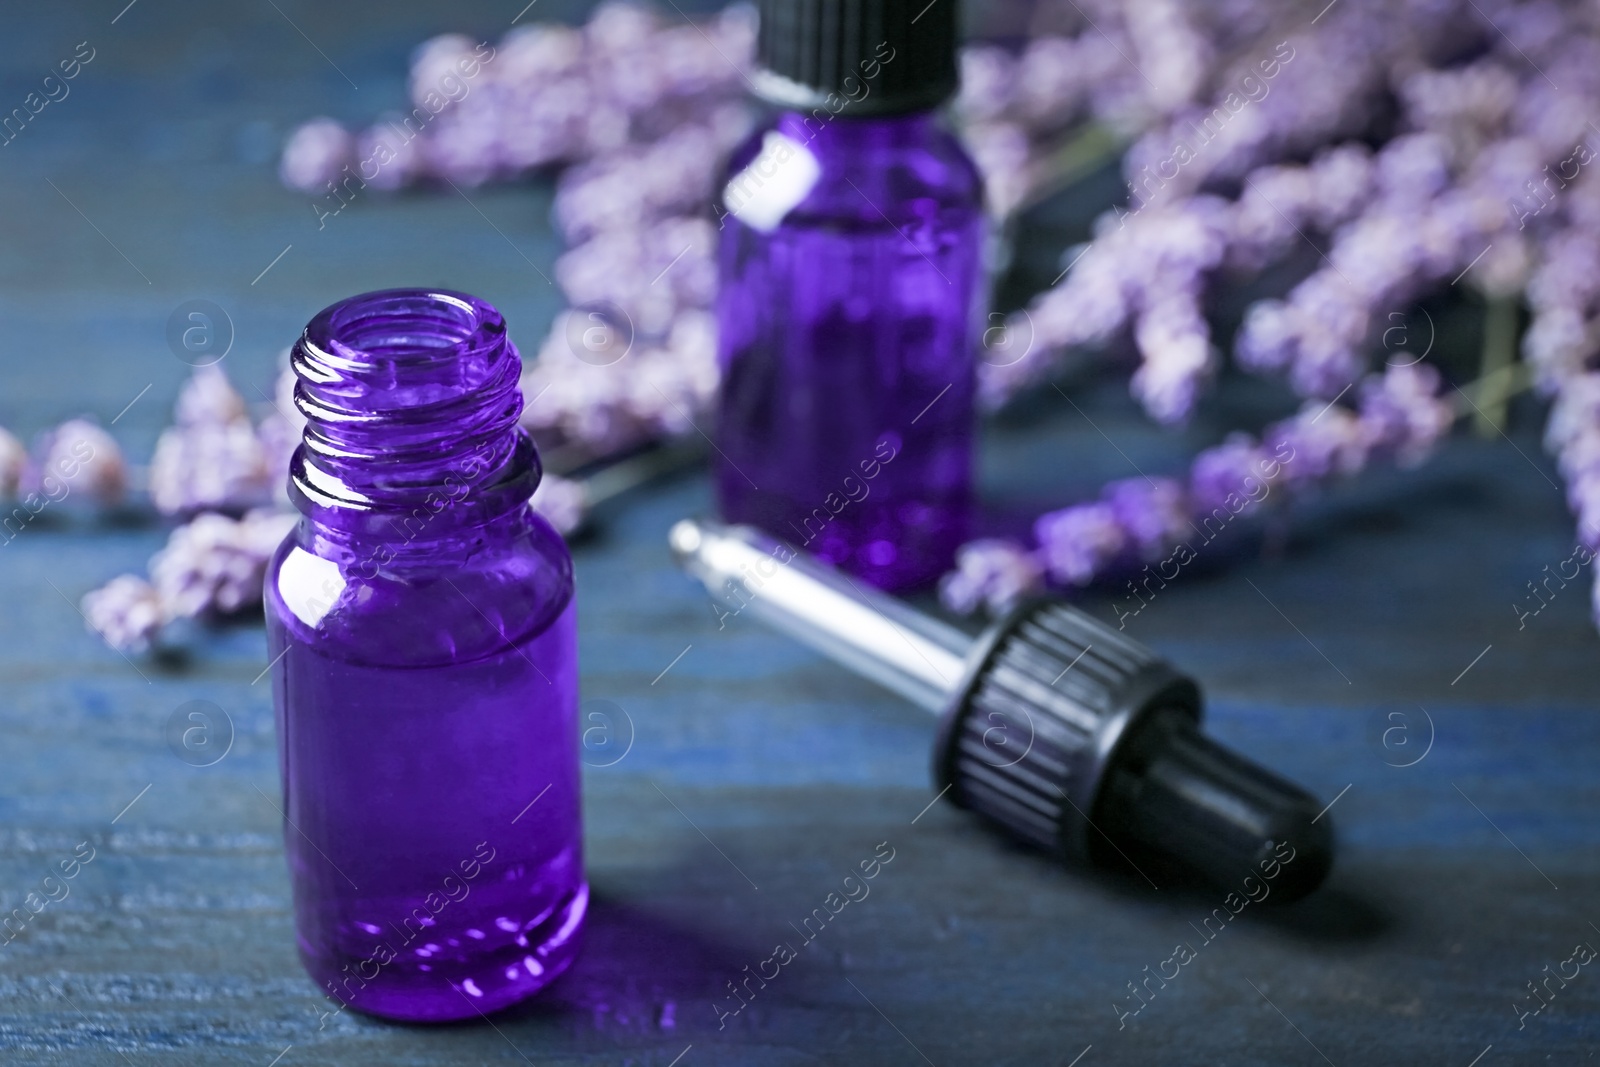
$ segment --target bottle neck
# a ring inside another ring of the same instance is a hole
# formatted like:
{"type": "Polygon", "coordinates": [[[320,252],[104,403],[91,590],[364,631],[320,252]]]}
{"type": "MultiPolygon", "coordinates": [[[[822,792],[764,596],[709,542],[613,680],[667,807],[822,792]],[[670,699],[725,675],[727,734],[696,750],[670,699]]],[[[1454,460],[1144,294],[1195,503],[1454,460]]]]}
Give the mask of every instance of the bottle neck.
{"type": "Polygon", "coordinates": [[[468,295],[436,290],[391,290],[354,297],[322,311],[309,324],[290,356],[297,379],[293,401],[307,420],[302,443],[290,463],[289,496],[320,536],[336,542],[383,541],[407,549],[461,535],[463,530],[487,525],[526,503],[540,479],[540,464],[531,440],[518,428],[520,360],[498,311],[468,295]]]}
{"type": "Polygon", "coordinates": [[[911,147],[925,143],[939,134],[938,111],[923,110],[885,115],[852,115],[847,107],[835,115],[823,110],[813,112],[781,110],[776,118],[776,130],[792,140],[806,146],[814,153],[827,156],[880,151],[887,149],[911,147]]]}

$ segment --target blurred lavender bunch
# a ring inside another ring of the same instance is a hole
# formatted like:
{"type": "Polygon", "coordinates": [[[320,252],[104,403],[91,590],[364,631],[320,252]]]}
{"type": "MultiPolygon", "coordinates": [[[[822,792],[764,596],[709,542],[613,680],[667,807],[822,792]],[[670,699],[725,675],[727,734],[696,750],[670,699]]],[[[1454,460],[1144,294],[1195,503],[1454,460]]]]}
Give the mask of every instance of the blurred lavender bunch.
{"type": "Polygon", "coordinates": [[[709,211],[720,161],[749,131],[752,115],[742,96],[754,45],[753,14],[739,4],[702,23],[668,22],[654,9],[633,2],[602,3],[582,28],[540,23],[514,29],[492,47],[455,34],[435,38],[416,50],[410,76],[413,110],[409,116],[388,116],[363,133],[350,133],[328,119],[312,120],[290,137],[279,172],[287,185],[323,197],[352,196],[370,183],[384,189],[431,181],[467,187],[558,166],[555,222],[569,246],[552,274],[573,308],[559,316],[524,378],[525,424],[543,444],[599,456],[647,440],[686,432],[690,418],[708,405],[716,386],[715,337],[708,309],[714,297],[714,233],[709,211]],[[608,368],[626,356],[626,375],[608,368]]]}
{"type": "MultiPolygon", "coordinates": [[[[315,211],[335,211],[369,184],[386,189],[432,181],[467,187],[558,166],[554,221],[569,245],[553,276],[572,307],[559,316],[525,378],[525,422],[543,444],[574,447],[595,456],[687,430],[694,415],[708,407],[717,385],[714,326],[709,311],[715,295],[713,203],[722,158],[747,134],[753,117],[744,97],[755,44],[753,13],[738,3],[703,23],[677,22],[642,4],[610,0],[580,29],[548,24],[516,28],[493,47],[453,34],[426,41],[412,58],[410,116],[387,116],[364,133],[351,133],[329,119],[313,119],[290,137],[279,172],[287,185],[319,196],[315,211]],[[628,375],[607,369],[626,355],[628,375]]],[[[963,90],[952,109],[987,181],[991,213],[1003,219],[1054,186],[1060,152],[1090,120],[1128,137],[1188,105],[1211,83],[1215,54],[1268,25],[1270,6],[1245,0],[1181,5],[1171,0],[1114,0],[1082,6],[1070,0],[1039,5],[1037,36],[1018,53],[978,44],[962,54],[963,90]]]]}
{"type": "Polygon", "coordinates": [[[1255,42],[1284,16],[1279,6],[1257,0],[1044,0],[1034,5],[1020,46],[977,42],[962,50],[961,89],[954,110],[967,143],[985,176],[991,213],[1002,220],[1058,187],[1058,170],[1087,122],[1109,131],[1115,141],[1129,139],[1191,108],[1215,87],[1226,57],[1255,42]]]}
{"type": "Polygon", "coordinates": [[[1234,519],[1261,510],[1271,497],[1276,506],[1336,479],[1357,474],[1373,460],[1384,459],[1409,467],[1421,462],[1455,421],[1453,406],[1437,397],[1441,379],[1433,367],[1393,366],[1362,381],[1358,408],[1309,400],[1297,415],[1269,426],[1258,440],[1240,432],[1196,456],[1185,479],[1139,477],[1108,483],[1098,500],[1046,513],[1034,523],[1035,548],[996,538],[970,542],[959,551],[956,568],[941,581],[940,598],[951,609],[964,614],[983,608],[998,615],[1048,585],[1081,586],[1115,573],[1127,574],[1131,592],[1140,578],[1166,583],[1219,537],[1236,531],[1234,519]]]}
{"type": "MultiPolygon", "coordinates": [[[[1540,390],[1556,400],[1545,440],[1559,462],[1584,544],[1600,547],[1600,409],[1595,358],[1600,347],[1600,185],[1593,166],[1600,149],[1600,13],[1577,3],[1343,0],[1315,23],[1246,47],[1214,76],[1212,95],[1153,124],[1123,159],[1129,204],[1105,214],[1064,277],[1010,324],[1035,344],[1022,359],[979,368],[984,398],[993,407],[1053,373],[1068,353],[1112,350],[1127,336],[1139,355],[1132,391],[1158,422],[1182,422],[1202,395],[1218,360],[1203,310],[1208,288],[1256,276],[1299,250],[1314,249],[1321,264],[1281,298],[1252,306],[1234,344],[1234,360],[1251,371],[1283,376],[1302,397],[1339,398],[1365,375],[1388,317],[1433,291],[1464,283],[1492,301],[1524,296],[1534,315],[1521,345],[1540,390]]],[[[1040,528],[1041,551],[1057,561],[1052,577],[1074,583],[1109,566],[1121,540],[1094,512],[1040,528]]],[[[992,599],[988,569],[1003,590],[1020,571],[987,546],[968,552],[947,585],[953,606],[992,599]]]]}
{"type": "MultiPolygon", "coordinates": [[[[1593,360],[1600,343],[1600,184],[1590,171],[1600,139],[1600,13],[1569,0],[1354,0],[1292,12],[1254,0],[1038,0],[1019,42],[969,46],[954,114],[985,175],[992,212],[1002,220],[1052,188],[1080,157],[1086,127],[1132,143],[1123,161],[1128,204],[1104,215],[1061,279],[1015,317],[1007,336],[1033,338],[1022,357],[979,366],[982,397],[993,407],[1054,374],[1069,352],[1100,358],[1130,343],[1139,358],[1130,387],[1155,420],[1186,420],[1220,364],[1205,312],[1211,289],[1258,275],[1312,249],[1320,265],[1281,298],[1252,306],[1231,354],[1247,370],[1281,376],[1304,398],[1344,398],[1367,376],[1379,328],[1425,294],[1460,282],[1497,301],[1523,294],[1534,315],[1522,347],[1542,391],[1557,400],[1546,442],[1558,456],[1585,541],[1600,540],[1600,425],[1593,360]]],[[[682,429],[716,390],[709,211],[718,159],[750,121],[738,100],[752,45],[750,16],[737,7],[698,27],[666,22],[637,4],[606,3],[583,29],[531,26],[502,40],[470,89],[444,94],[438,115],[390,152],[399,162],[381,183],[441,180],[464,186],[560,164],[555,221],[571,246],[554,273],[569,301],[525,378],[527,423],[544,441],[600,453],[682,429]],[[606,369],[627,356],[630,374],[606,369]]],[[[1108,492],[1103,500],[1041,525],[1039,549],[972,547],[946,588],[954,606],[995,599],[990,589],[1086,581],[1142,551],[1156,518],[1128,511],[1129,491],[1108,492]]],[[[297,133],[283,159],[285,181],[318,194],[395,130],[392,123],[356,136],[320,120],[297,133]]],[[[1413,429],[1395,458],[1417,461],[1444,430],[1430,378],[1382,376],[1389,420],[1413,429]]],[[[1366,445],[1333,448],[1334,469],[1351,472],[1379,451],[1378,400],[1317,415],[1316,426],[1357,427],[1366,445]]],[[[425,44],[413,63],[413,95],[420,103],[481,46],[453,36],[425,44]]],[[[1186,484],[1161,496],[1175,515],[1197,507],[1199,466],[1186,484]]]]}
{"type": "Polygon", "coordinates": [[[122,575],[84,597],[81,606],[88,627],[120,651],[144,651],[157,642],[164,627],[180,619],[222,619],[260,605],[266,562],[299,517],[289,512],[268,509],[252,511],[237,519],[209,512],[174,530],[166,546],[151,559],[149,580],[133,575],[122,575]]]}
{"type": "Polygon", "coordinates": [[[0,427],[0,501],[6,505],[0,516],[0,547],[12,541],[48,510],[62,508],[77,512],[116,507],[124,501],[131,476],[119,446],[106,430],[89,418],[73,418],[38,436],[31,451],[14,435],[0,427]]]}
{"type": "MultiPolygon", "coordinates": [[[[174,411],[174,423],[159,436],[151,463],[149,489],[152,502],[163,515],[189,515],[204,511],[237,512],[279,501],[285,502],[283,476],[303,422],[274,410],[256,427],[243,400],[218,365],[199,367],[182,387],[174,411]]],[[[294,413],[292,403],[285,407],[281,382],[274,407],[294,413]]]]}

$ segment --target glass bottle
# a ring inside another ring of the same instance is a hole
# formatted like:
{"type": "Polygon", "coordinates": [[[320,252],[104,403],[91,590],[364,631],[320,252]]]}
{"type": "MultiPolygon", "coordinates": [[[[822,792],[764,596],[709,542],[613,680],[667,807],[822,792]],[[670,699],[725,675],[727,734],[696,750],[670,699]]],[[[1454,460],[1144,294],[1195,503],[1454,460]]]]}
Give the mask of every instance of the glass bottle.
{"type": "Polygon", "coordinates": [[[715,481],[721,513],[728,521],[755,524],[881,587],[898,590],[928,583],[947,568],[967,529],[972,477],[975,327],[980,321],[982,194],[977,169],[935,111],[955,88],[955,4],[877,0],[765,0],[760,9],[758,92],[778,110],[731,158],[720,204],[718,327],[721,370],[715,481]]]}
{"type": "Polygon", "coordinates": [[[289,474],[289,494],[304,518],[269,562],[265,592],[283,794],[284,829],[301,959],[318,985],[343,1004],[371,1014],[409,1021],[442,1021],[487,1013],[530,995],[563,971],[573,959],[589,896],[582,869],[577,727],[577,672],[572,564],[562,539],[527,503],[542,473],[533,444],[518,426],[520,360],[497,310],[471,296],[438,290],[392,290],[353,297],[318,313],[294,348],[295,404],[308,421],[289,474]]]}

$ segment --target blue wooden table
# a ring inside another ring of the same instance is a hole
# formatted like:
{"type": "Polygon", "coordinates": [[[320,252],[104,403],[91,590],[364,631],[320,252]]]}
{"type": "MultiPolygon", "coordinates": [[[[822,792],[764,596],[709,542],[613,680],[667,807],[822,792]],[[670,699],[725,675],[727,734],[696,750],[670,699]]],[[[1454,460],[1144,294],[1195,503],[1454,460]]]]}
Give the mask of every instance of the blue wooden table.
{"type": "MultiPolygon", "coordinates": [[[[1293,908],[1251,907],[1210,942],[1195,929],[1221,899],[1061,868],[998,839],[943,802],[929,806],[926,716],[741,617],[721,629],[704,596],[671,568],[663,538],[674,518],[708,509],[706,479],[691,473],[607,504],[577,547],[585,711],[610,716],[584,755],[587,849],[595,902],[584,956],[544,997],[488,1023],[416,1030],[329,1011],[294,956],[262,629],[247,623],[197,641],[182,662],[127,661],[85,633],[75,600],[116,573],[141,570],[166,533],[150,520],[51,512],[0,550],[0,910],[17,908],[66,862],[75,875],[0,953],[0,1061],[9,1064],[726,1064],[1496,1064],[1588,1062],[1600,1048],[1600,967],[1572,962],[1579,942],[1600,946],[1600,723],[1587,574],[1520,629],[1514,608],[1530,582],[1571,555],[1571,522],[1537,442],[1538,409],[1515,408],[1510,442],[1459,436],[1423,470],[1375,473],[1295,506],[1284,520],[1189,568],[1128,626],[1204,684],[1214,734],[1331,800],[1344,851],[1327,887],[1293,908]],[[872,883],[736,1014],[727,987],[769,957],[857,864],[886,846],[894,856],[872,883]],[[175,709],[195,699],[223,709],[235,735],[225,759],[203,768],[178,760],[164,734],[175,709]],[[1183,941],[1197,956],[1166,984],[1141,984],[1183,941]]],[[[405,51],[425,34],[454,28],[497,37],[521,4],[211,5],[99,1],[9,12],[0,44],[0,108],[22,100],[45,71],[86,39],[96,53],[71,88],[0,152],[0,423],[25,437],[82,411],[110,422],[132,456],[146,458],[186,371],[164,342],[165,319],[185,299],[211,299],[228,310],[238,336],[225,365],[247,396],[269,387],[281,350],[314,310],[357,289],[445,283],[496,302],[532,351],[559,300],[533,269],[555,255],[545,187],[371,199],[318,228],[310,205],[276,185],[273,153],[286,129],[313,113],[365,118],[401,99],[405,51]]],[[[1232,382],[1184,434],[1157,431],[1130,406],[1121,381],[1088,379],[1071,391],[1085,413],[1046,398],[986,434],[982,473],[990,507],[1014,514],[1079,497],[1133,470],[1171,472],[1235,421],[1281,415],[1287,399],[1267,386],[1232,382]]],[[[1086,609],[1111,620],[1116,590],[1086,594],[1086,609]]],[[[546,0],[539,17],[578,17],[576,5],[546,0]]]]}

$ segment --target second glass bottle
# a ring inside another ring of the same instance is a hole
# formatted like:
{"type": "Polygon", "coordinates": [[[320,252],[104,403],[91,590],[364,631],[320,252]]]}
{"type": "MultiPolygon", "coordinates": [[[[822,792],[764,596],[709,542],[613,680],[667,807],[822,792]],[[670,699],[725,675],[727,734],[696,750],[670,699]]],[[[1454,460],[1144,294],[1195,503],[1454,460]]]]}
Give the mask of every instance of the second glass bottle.
{"type": "Polygon", "coordinates": [[[970,159],[935,112],[955,89],[956,4],[877,0],[762,0],[756,87],[778,113],[733,155],[722,195],[718,314],[721,368],[716,485],[721,512],[728,521],[752,523],[888,590],[926,585],[946,569],[967,531],[972,476],[975,324],[980,322],[983,222],[981,180],[970,159]]]}

